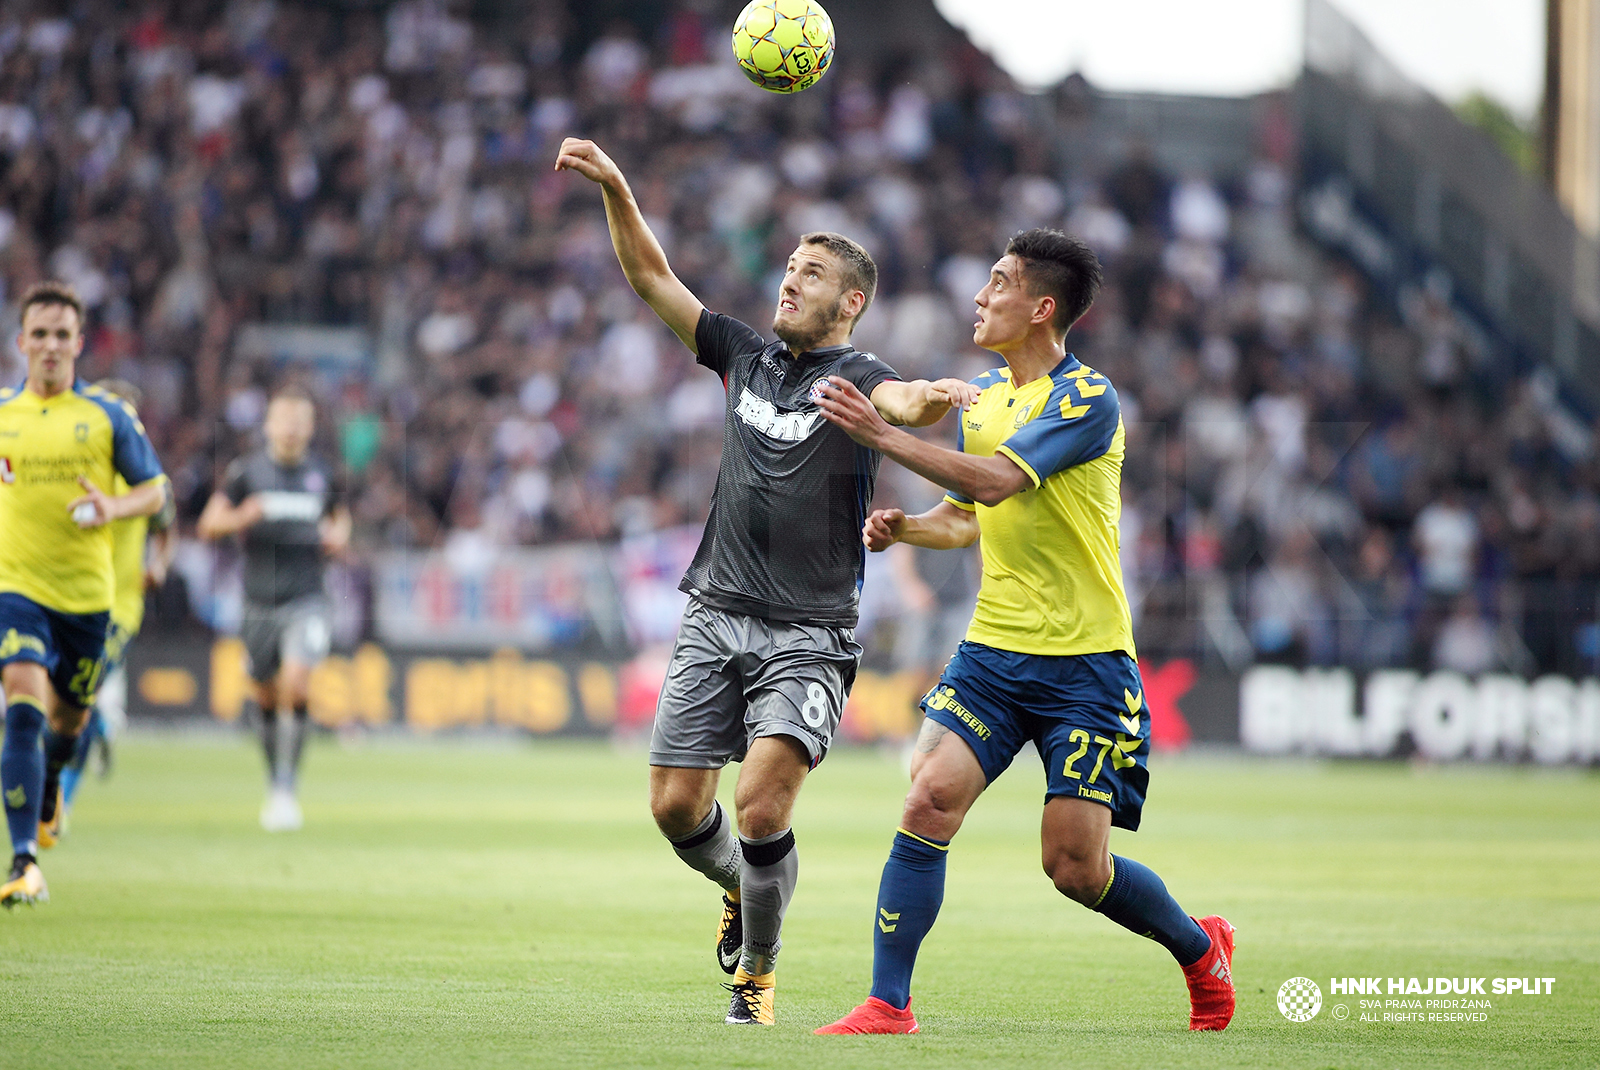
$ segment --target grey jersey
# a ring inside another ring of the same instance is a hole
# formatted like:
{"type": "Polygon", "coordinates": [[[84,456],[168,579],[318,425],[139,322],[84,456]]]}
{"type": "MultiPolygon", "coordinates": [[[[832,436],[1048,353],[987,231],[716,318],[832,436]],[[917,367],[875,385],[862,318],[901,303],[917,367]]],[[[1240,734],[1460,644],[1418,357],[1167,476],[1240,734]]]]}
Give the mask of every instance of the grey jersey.
{"type": "Polygon", "coordinates": [[[727,392],[724,447],[709,517],[700,545],[680,588],[715,608],[771,620],[852,627],[856,624],[865,553],[860,536],[881,460],[880,454],[859,445],[819,413],[814,392],[817,383],[834,374],[852,382],[868,396],[882,381],[899,379],[892,367],[846,344],[794,355],[780,342],[767,344],[757,332],[738,320],[705,311],[696,327],[697,361],[721,375],[727,392]]]}
{"type": "Polygon", "coordinates": [[[279,605],[307,595],[323,592],[323,558],[318,523],[339,504],[342,491],[320,458],[308,453],[296,466],[279,466],[265,450],[236,460],[227,470],[222,491],[235,507],[254,494],[262,501],[263,519],[243,532],[245,598],[259,605],[279,605]]]}

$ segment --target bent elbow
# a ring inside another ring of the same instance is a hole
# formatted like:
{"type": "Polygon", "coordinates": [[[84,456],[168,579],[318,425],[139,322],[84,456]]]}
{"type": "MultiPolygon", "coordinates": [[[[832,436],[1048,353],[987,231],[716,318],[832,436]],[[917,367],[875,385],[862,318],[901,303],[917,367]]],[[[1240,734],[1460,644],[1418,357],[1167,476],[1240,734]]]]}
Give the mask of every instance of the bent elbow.
{"type": "Polygon", "coordinates": [[[986,478],[970,495],[974,501],[989,507],[994,507],[1017,493],[1031,488],[1032,483],[1023,475],[1021,481],[986,478]]]}
{"type": "Polygon", "coordinates": [[[972,496],[973,500],[987,507],[995,507],[1015,493],[1016,488],[990,480],[975,490],[972,496]]]}

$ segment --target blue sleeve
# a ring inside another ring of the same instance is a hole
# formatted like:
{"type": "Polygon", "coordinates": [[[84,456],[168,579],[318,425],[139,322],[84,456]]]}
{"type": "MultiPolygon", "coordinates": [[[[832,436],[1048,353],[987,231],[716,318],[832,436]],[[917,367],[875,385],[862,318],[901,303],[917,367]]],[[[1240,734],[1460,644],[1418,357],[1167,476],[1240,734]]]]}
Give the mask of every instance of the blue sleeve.
{"type": "MultiPolygon", "coordinates": [[[[974,511],[977,505],[971,498],[955,490],[947,490],[945,500],[968,511],[974,511]]],[[[965,453],[965,426],[967,413],[958,413],[956,444],[956,451],[965,453]]],[[[981,391],[998,380],[991,370],[969,381],[973,385],[978,386],[981,391]]]]}
{"type": "Polygon", "coordinates": [[[1009,437],[997,450],[1021,465],[1036,487],[1054,473],[1099,458],[1111,447],[1120,419],[1120,405],[1115,391],[1104,376],[1092,372],[1082,376],[1063,376],[1058,379],[1042,412],[1009,437]]]}
{"type": "Polygon", "coordinates": [[[160,462],[142,424],[132,406],[120,399],[97,399],[110,417],[113,431],[113,465],[132,488],[164,475],[160,462]]]}
{"type": "MultiPolygon", "coordinates": [[[[976,505],[973,499],[953,489],[947,489],[944,500],[970,512],[975,511],[976,505]]],[[[965,453],[964,432],[964,418],[958,422],[956,450],[965,453]]]]}

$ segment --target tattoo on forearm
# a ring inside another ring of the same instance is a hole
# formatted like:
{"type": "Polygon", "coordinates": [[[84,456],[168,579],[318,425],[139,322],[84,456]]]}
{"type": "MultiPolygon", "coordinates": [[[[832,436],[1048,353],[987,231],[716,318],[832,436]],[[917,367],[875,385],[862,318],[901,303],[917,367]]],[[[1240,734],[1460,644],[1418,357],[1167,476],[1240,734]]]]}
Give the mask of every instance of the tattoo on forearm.
{"type": "Polygon", "coordinates": [[[920,731],[915,748],[918,753],[931,753],[936,747],[941,739],[950,732],[949,728],[937,722],[930,720],[925,720],[920,731]]]}

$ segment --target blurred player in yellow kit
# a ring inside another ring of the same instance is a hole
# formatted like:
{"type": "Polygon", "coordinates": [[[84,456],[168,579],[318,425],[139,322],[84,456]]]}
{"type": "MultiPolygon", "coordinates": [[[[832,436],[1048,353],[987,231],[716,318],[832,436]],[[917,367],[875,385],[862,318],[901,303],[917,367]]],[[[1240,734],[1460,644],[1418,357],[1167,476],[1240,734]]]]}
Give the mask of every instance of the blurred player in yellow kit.
{"type": "Polygon", "coordinates": [[[18,348],[27,360],[27,378],[21,385],[0,390],[0,677],[7,703],[3,746],[0,750],[0,788],[14,855],[8,878],[0,887],[0,906],[46,901],[49,893],[36,859],[48,770],[59,771],[71,758],[103,674],[114,589],[111,523],[159,512],[168,498],[166,477],[132,405],[76,378],[76,363],[83,347],[83,306],[73,290],[59,283],[40,283],[22,295],[18,348]],[[129,487],[125,493],[108,493],[119,474],[129,487]]]}
{"type": "MultiPolygon", "coordinates": [[[[127,676],[126,659],[128,646],[139,633],[144,618],[146,590],[164,584],[176,544],[171,524],[176,509],[169,495],[168,504],[153,517],[136,516],[112,524],[116,594],[106,646],[106,669],[98,695],[73,757],[60,774],[60,802],[53,822],[45,815],[39,846],[49,848],[66,830],[74,800],[92,750],[99,746],[102,777],[109,771],[112,761],[112,744],[126,723],[127,676]]],[[[101,380],[94,385],[122,398],[137,408],[142,404],[142,392],[132,384],[119,380],[101,380]]],[[[129,488],[119,473],[113,485],[113,493],[126,493],[129,488]]],[[[54,795],[47,776],[45,795],[47,809],[54,795]]]]}

